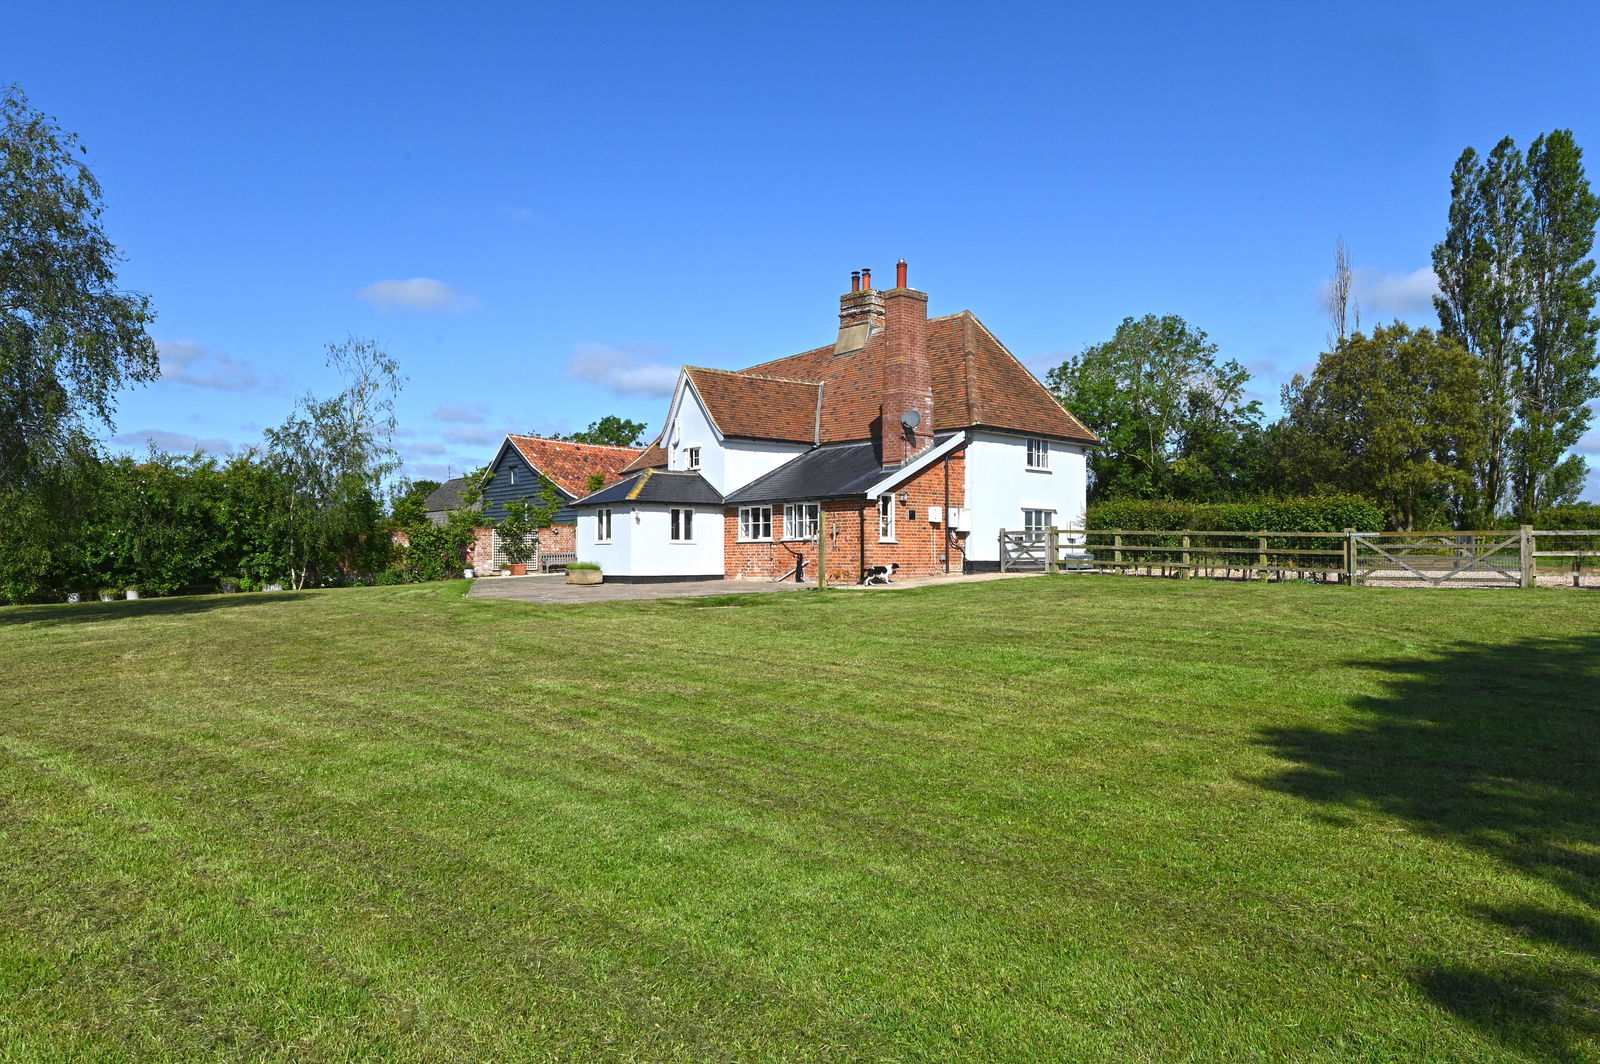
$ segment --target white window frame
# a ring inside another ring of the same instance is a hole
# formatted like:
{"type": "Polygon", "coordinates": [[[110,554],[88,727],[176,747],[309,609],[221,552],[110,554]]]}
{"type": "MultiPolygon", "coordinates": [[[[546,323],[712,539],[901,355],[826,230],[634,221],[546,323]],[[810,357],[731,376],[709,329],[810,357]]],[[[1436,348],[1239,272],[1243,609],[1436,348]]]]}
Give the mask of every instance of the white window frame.
{"type": "Polygon", "coordinates": [[[515,486],[517,482],[517,471],[515,465],[511,466],[508,466],[509,480],[510,486],[515,486]]]}
{"type": "Polygon", "coordinates": [[[1040,508],[1023,508],[1023,530],[1030,533],[1035,532],[1042,532],[1056,524],[1056,510],[1040,508]]]}
{"type": "Polygon", "coordinates": [[[701,448],[698,446],[692,446],[687,448],[685,453],[686,463],[686,468],[691,471],[698,471],[701,467],[701,448]]]}
{"type": "Polygon", "coordinates": [[[878,506],[879,516],[879,531],[878,542],[883,543],[890,543],[897,542],[895,530],[896,512],[896,499],[892,492],[879,496],[878,506]]]}
{"type": "Polygon", "coordinates": [[[1046,438],[1028,437],[1027,442],[1027,451],[1026,468],[1033,471],[1049,471],[1049,442],[1046,438]]]}
{"type": "Polygon", "coordinates": [[[596,510],[596,543],[608,543],[612,541],[613,530],[612,525],[612,508],[601,508],[596,510]]]}
{"type": "Polygon", "coordinates": [[[784,540],[815,541],[818,537],[818,531],[820,524],[820,503],[816,502],[785,503],[783,518],[783,536],[784,540]]]}
{"type": "Polygon", "coordinates": [[[738,542],[770,542],[773,538],[773,506],[741,506],[739,513],[739,531],[738,542]]]}
{"type": "Polygon", "coordinates": [[[695,512],[693,508],[671,508],[670,513],[669,541],[673,543],[693,543],[693,520],[695,512]]]}

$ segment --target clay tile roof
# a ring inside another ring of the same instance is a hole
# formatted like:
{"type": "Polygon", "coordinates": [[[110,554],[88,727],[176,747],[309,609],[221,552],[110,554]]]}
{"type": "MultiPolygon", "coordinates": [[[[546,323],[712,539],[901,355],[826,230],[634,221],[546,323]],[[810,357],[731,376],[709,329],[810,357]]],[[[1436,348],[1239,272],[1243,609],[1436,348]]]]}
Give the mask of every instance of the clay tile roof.
{"type": "Polygon", "coordinates": [[[663,435],[659,435],[638,456],[621,469],[621,473],[626,474],[649,468],[664,468],[669,462],[662,441],[663,435]]]}
{"type": "Polygon", "coordinates": [[[532,466],[570,496],[579,497],[589,493],[589,479],[592,473],[601,473],[609,485],[622,477],[624,468],[644,453],[642,448],[591,444],[512,434],[507,437],[532,466]]]}
{"type": "Polygon", "coordinates": [[[717,428],[726,437],[790,441],[812,443],[816,438],[819,385],[817,381],[787,378],[745,371],[739,372],[686,366],[686,372],[717,428]]]}
{"type": "MultiPolygon", "coordinates": [[[[978,426],[1096,443],[1097,438],[1055,398],[969,311],[928,320],[927,346],[934,397],[934,430],[940,432],[978,426]]],[[[835,358],[833,344],[752,367],[743,374],[822,383],[819,443],[872,439],[882,404],[880,348],[870,344],[859,353],[835,358]]]]}

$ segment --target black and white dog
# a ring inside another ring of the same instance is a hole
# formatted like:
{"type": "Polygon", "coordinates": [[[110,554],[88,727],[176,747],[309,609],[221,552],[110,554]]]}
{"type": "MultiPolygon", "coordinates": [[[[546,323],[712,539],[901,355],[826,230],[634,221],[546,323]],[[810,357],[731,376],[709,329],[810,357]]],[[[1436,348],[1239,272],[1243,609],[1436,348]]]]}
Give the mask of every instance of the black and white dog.
{"type": "Polygon", "coordinates": [[[861,581],[862,585],[879,584],[888,584],[892,582],[892,576],[900,566],[895,562],[888,565],[879,565],[868,567],[865,572],[861,581]]]}

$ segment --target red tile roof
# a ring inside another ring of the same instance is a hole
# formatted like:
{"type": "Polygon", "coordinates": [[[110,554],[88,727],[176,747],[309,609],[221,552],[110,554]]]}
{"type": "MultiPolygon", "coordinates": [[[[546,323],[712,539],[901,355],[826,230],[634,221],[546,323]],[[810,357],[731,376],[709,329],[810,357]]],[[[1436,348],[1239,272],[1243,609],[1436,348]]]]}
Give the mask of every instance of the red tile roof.
{"type": "Polygon", "coordinates": [[[810,443],[816,442],[819,397],[823,387],[815,380],[796,380],[745,371],[739,372],[686,366],[686,373],[703,402],[716,428],[726,437],[792,441],[810,443]]]}
{"type": "MultiPolygon", "coordinates": [[[[928,320],[927,348],[933,388],[935,431],[982,427],[1096,443],[1097,437],[1067,411],[973,314],[965,312],[928,320]]],[[[882,401],[881,342],[876,339],[854,354],[835,357],[833,344],[722,376],[782,380],[792,385],[808,382],[822,387],[819,443],[871,439],[882,401]]],[[[769,394],[762,418],[741,411],[742,434],[766,439],[810,439],[794,434],[806,415],[806,392],[795,388],[769,394]]]]}
{"type": "Polygon", "coordinates": [[[622,468],[621,472],[626,474],[649,468],[664,468],[669,462],[662,441],[663,435],[659,435],[656,439],[635,458],[622,468]]]}
{"type": "Polygon", "coordinates": [[[589,480],[591,474],[601,473],[608,485],[622,478],[624,468],[646,453],[643,448],[580,443],[532,436],[510,434],[507,438],[533,467],[564,491],[577,498],[590,493],[589,480]]]}

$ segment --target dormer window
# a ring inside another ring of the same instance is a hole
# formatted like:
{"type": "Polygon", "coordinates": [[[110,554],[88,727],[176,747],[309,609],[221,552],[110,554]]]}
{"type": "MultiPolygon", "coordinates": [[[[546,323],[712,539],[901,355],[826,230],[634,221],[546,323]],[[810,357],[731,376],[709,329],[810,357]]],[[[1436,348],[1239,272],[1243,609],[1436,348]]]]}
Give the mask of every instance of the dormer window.
{"type": "Polygon", "coordinates": [[[1028,438],[1027,443],[1027,468],[1031,470],[1049,470],[1049,441],[1041,438],[1028,438]]]}
{"type": "Polygon", "coordinates": [[[698,445],[686,449],[686,468],[689,470],[698,470],[701,465],[701,449],[698,445]]]}

